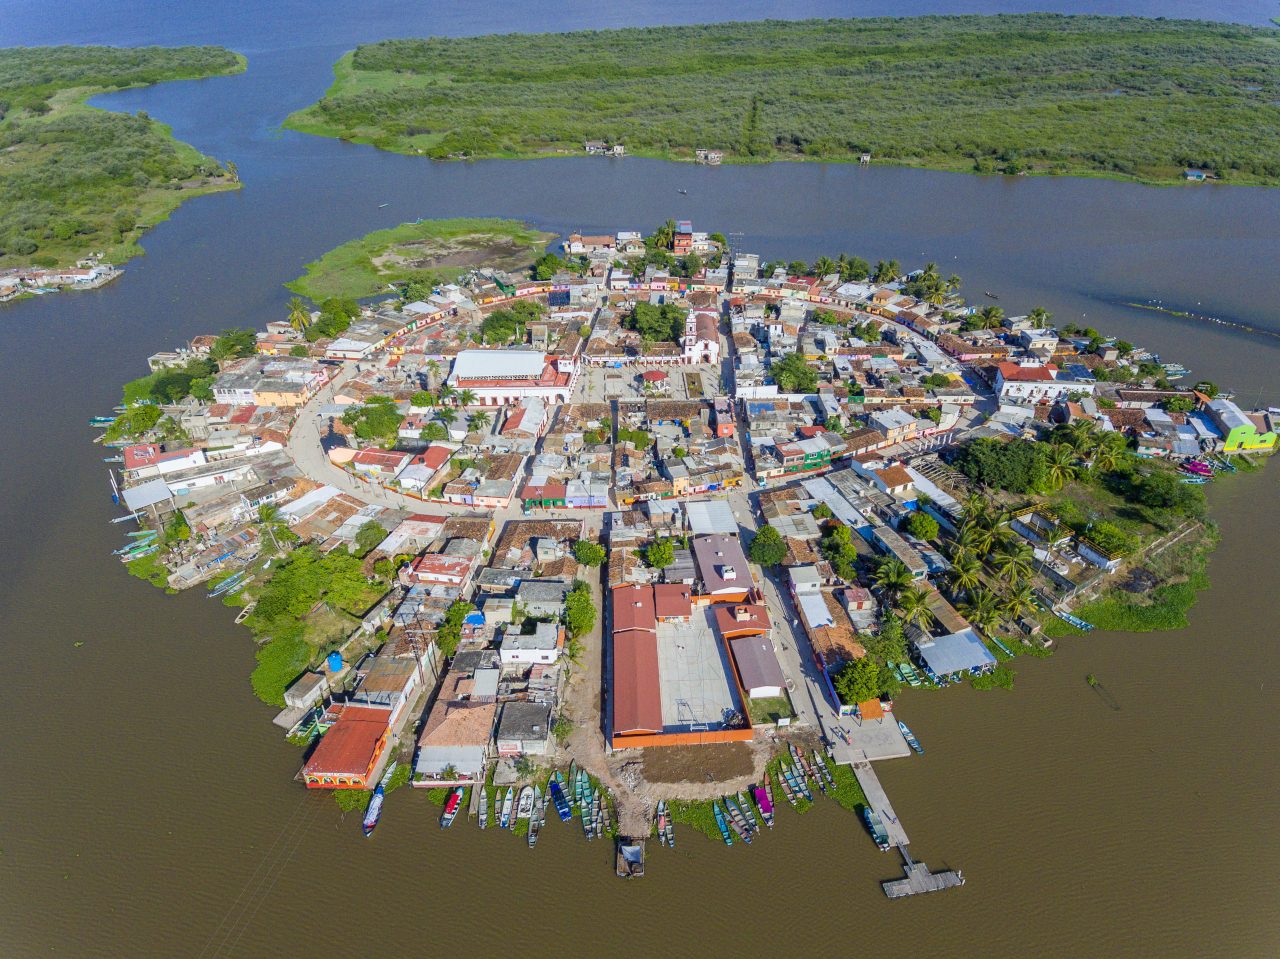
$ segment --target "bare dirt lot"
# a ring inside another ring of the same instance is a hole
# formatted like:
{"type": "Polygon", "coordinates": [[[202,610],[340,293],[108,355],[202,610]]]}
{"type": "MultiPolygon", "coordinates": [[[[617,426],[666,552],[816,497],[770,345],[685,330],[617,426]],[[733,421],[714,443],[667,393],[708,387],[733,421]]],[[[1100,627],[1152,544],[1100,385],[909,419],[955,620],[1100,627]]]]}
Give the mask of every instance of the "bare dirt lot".
{"type": "Polygon", "coordinates": [[[642,775],[646,781],[657,784],[713,781],[719,782],[754,774],[754,765],[751,745],[744,743],[724,743],[726,744],[670,747],[645,750],[642,762],[642,775]]]}

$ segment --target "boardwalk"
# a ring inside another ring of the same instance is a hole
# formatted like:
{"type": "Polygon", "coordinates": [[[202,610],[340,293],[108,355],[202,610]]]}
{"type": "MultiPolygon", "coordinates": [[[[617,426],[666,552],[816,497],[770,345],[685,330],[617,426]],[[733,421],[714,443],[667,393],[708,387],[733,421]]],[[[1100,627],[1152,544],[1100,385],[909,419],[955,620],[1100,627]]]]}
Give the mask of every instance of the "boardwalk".
{"type": "Polygon", "coordinates": [[[888,898],[897,898],[941,890],[966,884],[960,871],[950,870],[932,874],[925,864],[913,862],[905,850],[900,848],[904,858],[906,878],[883,882],[882,886],[888,898]]]}
{"type": "Polygon", "coordinates": [[[853,763],[853,770],[872,810],[879,815],[888,834],[889,843],[901,847],[908,844],[909,840],[890,803],[887,796],[874,771],[871,762],[862,754],[861,760],[853,763]]]}

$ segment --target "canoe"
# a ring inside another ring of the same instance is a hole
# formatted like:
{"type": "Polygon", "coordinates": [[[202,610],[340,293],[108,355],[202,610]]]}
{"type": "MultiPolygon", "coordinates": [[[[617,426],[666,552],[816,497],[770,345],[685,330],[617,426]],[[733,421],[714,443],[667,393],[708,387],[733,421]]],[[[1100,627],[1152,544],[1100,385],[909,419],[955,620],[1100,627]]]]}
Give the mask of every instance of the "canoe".
{"type": "Polygon", "coordinates": [[[585,818],[589,818],[590,792],[590,782],[589,777],[585,770],[579,768],[578,772],[579,786],[578,784],[579,796],[579,804],[582,808],[582,813],[585,818]]]}
{"type": "Polygon", "coordinates": [[[747,826],[745,818],[731,797],[726,796],[722,798],[729,815],[729,824],[740,839],[749,844],[752,840],[752,835],[750,830],[747,826]]]}
{"type": "Polygon", "coordinates": [[[665,830],[666,844],[672,849],[675,845],[674,820],[668,806],[665,830]]]}
{"type": "Polygon", "coordinates": [[[716,822],[722,837],[726,845],[732,845],[732,838],[726,820],[725,815],[721,810],[718,804],[713,801],[713,809],[716,822]]]}
{"type": "Polygon", "coordinates": [[[784,792],[784,796],[791,805],[797,806],[797,798],[788,774],[784,765],[780,763],[779,768],[779,781],[784,792]]]}
{"type": "Polygon", "coordinates": [[[807,778],[817,785],[825,796],[826,790],[826,784],[824,780],[817,772],[807,756],[802,753],[801,758],[805,773],[807,778]]]}
{"type": "Polygon", "coordinates": [[[835,787],[834,780],[829,767],[825,759],[815,750],[813,754],[813,762],[828,786],[835,787]]]}
{"type": "Polygon", "coordinates": [[[535,802],[534,788],[530,785],[526,785],[521,789],[516,806],[516,819],[529,819],[532,814],[535,802]]]}
{"type": "Polygon", "coordinates": [[[508,787],[502,802],[499,818],[499,827],[504,830],[510,828],[512,821],[513,791],[510,787],[508,787]]]}
{"type": "Polygon", "coordinates": [[[890,847],[887,831],[878,815],[868,807],[863,806],[863,817],[875,843],[881,851],[888,851],[890,847]]]}
{"type": "Polygon", "coordinates": [[[530,848],[535,846],[540,831],[544,806],[543,794],[539,791],[535,793],[534,805],[530,816],[530,820],[528,838],[528,844],[530,848]]]}
{"type": "Polygon", "coordinates": [[[483,830],[487,828],[489,811],[488,802],[487,787],[482,785],[480,794],[479,828],[483,830]]]}
{"type": "Polygon", "coordinates": [[[601,808],[603,831],[607,833],[612,833],[612,825],[609,810],[609,801],[607,793],[602,795],[601,808]]]}
{"type": "Polygon", "coordinates": [[[460,786],[454,788],[448,797],[440,823],[442,829],[447,828],[452,824],[458,812],[465,789],[466,788],[460,786]]]}
{"type": "Polygon", "coordinates": [[[584,799],[582,804],[581,815],[585,837],[589,840],[594,839],[594,834],[590,804],[589,799],[584,799]]]}
{"type": "Polygon", "coordinates": [[[661,845],[666,845],[666,837],[665,833],[666,821],[666,804],[665,800],[660,800],[657,809],[657,827],[658,837],[661,845]]]}
{"type": "Polygon", "coordinates": [[[748,797],[743,791],[739,791],[737,795],[737,799],[739,806],[746,818],[752,832],[758,834],[761,830],[754,810],[748,797]]]}
{"type": "Polygon", "coordinates": [[[904,722],[899,721],[898,725],[909,746],[918,753],[923,753],[922,747],[904,722]]]}
{"type": "Polygon", "coordinates": [[[369,837],[377,826],[383,807],[385,795],[383,786],[379,784],[375,790],[362,822],[362,827],[365,837],[369,837]]]}
{"type": "Polygon", "coordinates": [[[766,770],[764,777],[764,785],[765,791],[771,810],[776,804],[772,778],[766,770]]]}
{"type": "Polygon", "coordinates": [[[597,788],[594,792],[592,803],[592,819],[595,838],[602,838],[603,834],[603,826],[601,814],[601,797],[600,790],[597,788]]]}
{"type": "Polygon", "coordinates": [[[773,808],[772,803],[768,796],[765,788],[757,785],[754,789],[754,797],[759,808],[761,816],[766,826],[772,829],[773,825],[773,808]]]}
{"type": "Polygon", "coordinates": [[[571,806],[577,806],[579,798],[578,793],[578,771],[576,761],[572,759],[568,773],[568,786],[569,790],[568,797],[571,806]]]}
{"type": "Polygon", "coordinates": [[[806,781],[803,772],[793,765],[791,769],[794,781],[800,795],[810,802],[813,802],[813,794],[806,781]]]}
{"type": "Polygon", "coordinates": [[[560,782],[553,779],[549,785],[552,801],[558,814],[562,821],[568,821],[572,815],[572,811],[568,801],[565,797],[564,790],[560,782]]]}

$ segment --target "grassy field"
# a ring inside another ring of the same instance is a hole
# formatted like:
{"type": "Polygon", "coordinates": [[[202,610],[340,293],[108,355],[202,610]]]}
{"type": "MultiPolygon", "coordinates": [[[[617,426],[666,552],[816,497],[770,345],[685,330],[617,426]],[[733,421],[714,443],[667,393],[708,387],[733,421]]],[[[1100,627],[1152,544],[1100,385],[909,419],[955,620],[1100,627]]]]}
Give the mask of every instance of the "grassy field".
{"type": "Polygon", "coordinates": [[[93,253],[102,253],[106,262],[119,263],[144,252],[138,242],[144,230],[164,220],[187,197],[239,187],[234,171],[173,138],[171,128],[140,112],[133,116],[100,110],[84,103],[93,94],[163,81],[242,73],[246,58],[220,47],[149,48],[56,47],[0,49],[0,256],[0,267],[65,265],[93,253]]]}
{"type": "Polygon", "coordinates": [[[741,23],[546,34],[391,40],[359,47],[336,64],[334,85],[320,102],[287,118],[289,128],[436,158],[581,155],[586,139],[624,144],[630,154],[692,160],[696,147],[724,150],[727,163],[807,158],[850,161],[869,151],[874,161],[952,170],[1118,176],[1159,183],[1180,180],[1185,166],[1212,170],[1233,183],[1273,183],[1280,179],[1280,40],[1272,29],[1202,21],[1032,14],[741,23]]]}
{"type": "Polygon", "coordinates": [[[320,260],[307,265],[307,274],[286,285],[292,291],[318,302],[332,296],[365,297],[387,290],[390,284],[427,278],[452,279],[476,267],[485,266],[516,272],[529,268],[554,234],[539,232],[518,221],[495,219],[451,219],[408,223],[389,229],[376,231],[324,254],[320,260]]]}

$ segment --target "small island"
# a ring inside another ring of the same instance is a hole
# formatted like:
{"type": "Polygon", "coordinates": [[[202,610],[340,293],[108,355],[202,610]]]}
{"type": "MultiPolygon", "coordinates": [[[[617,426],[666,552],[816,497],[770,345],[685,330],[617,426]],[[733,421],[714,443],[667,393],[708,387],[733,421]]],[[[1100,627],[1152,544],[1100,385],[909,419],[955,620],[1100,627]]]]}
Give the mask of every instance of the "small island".
{"type": "MultiPolygon", "coordinates": [[[[963,885],[959,871],[932,872],[906,855],[907,834],[872,766],[929,748],[905,722],[914,702],[952,687],[1012,689],[1020,656],[1049,657],[1062,637],[1094,629],[1165,630],[1183,626],[1218,535],[1204,496],[1208,483],[1256,468],[1278,445],[1270,411],[1244,411],[1217,385],[1105,332],[963,298],[961,277],[841,253],[806,264],[731,251],[724,236],[670,220],[650,234],[571,235],[540,253],[529,226],[501,221],[441,221],[381,231],[322,258],[294,288],[325,299],[295,302],[261,331],[231,329],[149,357],[150,374],[127,385],[117,416],[96,418],[129,534],[118,552],[132,573],[171,590],[200,589],[232,609],[259,645],[251,685],[301,754],[297,778],[376,827],[390,791],[410,784],[443,808],[440,821],[513,831],[532,846],[543,828],[578,815],[585,839],[616,837],[618,875],[642,876],[645,841],[685,842],[687,826],[729,846],[752,843],[826,796],[860,817],[877,849],[903,849],[907,877],[882,884],[890,898],[963,885]],[[443,261],[495,249],[500,263],[443,261]],[[351,298],[372,286],[383,294],[365,306],[351,298]]],[[[1104,706],[1120,705],[1089,676],[1104,706]]]]}
{"type": "Polygon", "coordinates": [[[1040,14],[756,22],[454,38],[398,39],[363,45],[337,62],[335,83],[320,102],[288,117],[287,128],[437,159],[490,157],[643,156],[710,163],[809,159],[892,164],[981,173],[1108,176],[1157,183],[1212,180],[1273,185],[1280,179],[1280,46],[1275,29],[1203,21],[1040,14]]]}
{"type": "Polygon", "coordinates": [[[0,49],[0,247],[0,301],[60,288],[92,288],[119,275],[113,267],[143,253],[139,241],[144,230],[164,220],[186,197],[239,187],[234,163],[224,166],[172,137],[170,128],[139,111],[134,117],[90,107],[85,101],[94,94],[173,80],[240,74],[247,67],[245,58],[222,47],[130,48],[60,46],[0,49]]]}

